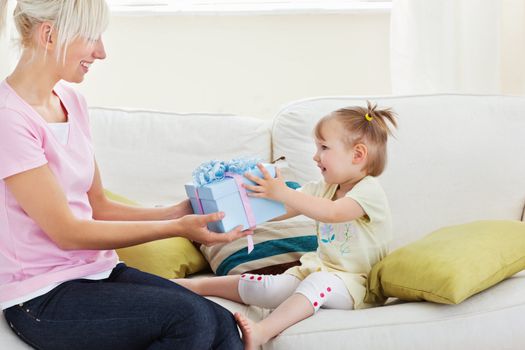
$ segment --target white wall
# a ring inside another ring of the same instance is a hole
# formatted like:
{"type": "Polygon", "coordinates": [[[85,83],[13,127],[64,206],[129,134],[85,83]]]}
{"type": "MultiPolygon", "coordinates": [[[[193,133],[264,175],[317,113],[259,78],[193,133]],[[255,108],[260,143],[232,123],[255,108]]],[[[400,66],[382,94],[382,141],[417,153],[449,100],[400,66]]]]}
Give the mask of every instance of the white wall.
{"type": "MultiPolygon", "coordinates": [[[[108,55],[106,60],[93,65],[84,83],[79,86],[91,106],[142,108],[183,112],[197,111],[248,115],[263,118],[271,118],[283,104],[295,99],[324,95],[390,95],[389,22],[391,16],[386,12],[332,15],[163,16],[131,17],[114,17],[104,37],[108,55]]],[[[517,6],[515,0],[503,0],[502,61],[501,93],[525,95],[525,7],[517,6]]],[[[6,43],[3,39],[0,43],[0,77],[5,77],[9,72],[6,43]]]]}
{"type": "Polygon", "coordinates": [[[283,104],[291,100],[319,95],[340,94],[388,94],[390,90],[389,71],[389,14],[381,13],[370,15],[298,15],[260,16],[200,16],[120,17],[113,18],[105,38],[108,56],[107,60],[94,65],[82,89],[92,105],[150,108],[183,112],[200,111],[232,113],[267,118],[271,118],[283,104]]]}
{"type": "MultiPolygon", "coordinates": [[[[113,17],[104,38],[108,56],[106,60],[94,64],[80,88],[92,106],[121,106],[135,108],[148,108],[181,112],[197,111],[240,114],[270,119],[281,106],[291,100],[319,95],[386,94],[390,93],[389,48],[389,13],[383,12],[371,14],[315,15],[176,16],[113,17]]],[[[4,54],[0,54],[0,76],[4,77],[9,71],[4,54]]]]}

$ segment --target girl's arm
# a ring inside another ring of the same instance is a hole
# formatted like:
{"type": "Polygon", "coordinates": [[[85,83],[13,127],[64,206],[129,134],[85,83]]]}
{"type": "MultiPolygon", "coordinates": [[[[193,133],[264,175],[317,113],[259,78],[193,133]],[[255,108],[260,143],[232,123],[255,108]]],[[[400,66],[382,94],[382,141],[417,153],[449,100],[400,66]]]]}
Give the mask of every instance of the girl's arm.
{"type": "Polygon", "coordinates": [[[274,179],[261,164],[257,165],[263,175],[263,179],[248,173],[245,174],[246,177],[257,184],[256,186],[245,185],[246,189],[254,191],[248,195],[255,197],[272,199],[282,202],[288,207],[296,212],[307,216],[318,221],[328,223],[334,223],[350,221],[365,215],[365,213],[361,206],[354,200],[346,197],[333,201],[329,199],[317,197],[288,188],[281,177],[279,169],[276,169],[276,176],[274,179]]]}
{"type": "Polygon", "coordinates": [[[118,203],[107,198],[104,192],[98,165],[95,160],[95,171],[93,183],[88,193],[89,200],[93,211],[93,218],[97,220],[114,221],[140,221],[163,220],[175,219],[193,213],[189,199],[172,206],[157,208],[145,208],[118,203]]]}
{"type": "Polygon", "coordinates": [[[208,222],[220,220],[225,214],[217,213],[205,215],[187,215],[181,218],[159,221],[101,221],[89,219],[80,219],[75,217],[68,204],[66,197],[53,174],[47,165],[39,167],[14,175],[4,179],[8,189],[13,195],[21,207],[52,240],[61,248],[65,250],[80,249],[114,249],[133,245],[155,240],[178,236],[184,237],[208,245],[230,242],[252,232],[248,231],[241,232],[241,227],[236,228],[228,233],[215,233],[208,230],[206,226],[208,222]]]}
{"type": "Polygon", "coordinates": [[[293,208],[292,208],[285,204],[285,207],[286,213],[271,220],[269,221],[280,221],[284,220],[300,215],[300,212],[299,212],[293,208]]]}

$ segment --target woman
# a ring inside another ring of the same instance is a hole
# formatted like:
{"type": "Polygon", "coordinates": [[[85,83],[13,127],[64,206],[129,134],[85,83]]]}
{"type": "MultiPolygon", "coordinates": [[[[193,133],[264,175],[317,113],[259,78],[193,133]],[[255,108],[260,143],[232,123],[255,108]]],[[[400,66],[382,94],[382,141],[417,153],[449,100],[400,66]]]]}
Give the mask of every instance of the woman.
{"type": "MultiPolygon", "coordinates": [[[[167,280],[130,268],[119,262],[114,249],[165,238],[179,236],[206,244],[224,243],[247,235],[238,227],[225,235],[207,231],[206,223],[223,218],[221,213],[200,216],[192,215],[188,201],[166,208],[135,208],[115,203],[105,198],[98,168],[93,155],[86,103],[81,95],[61,81],[80,83],[94,62],[106,57],[101,35],[107,25],[109,14],[105,0],[18,0],[14,15],[22,49],[22,55],[14,71],[0,85],[0,257],[0,305],[9,324],[20,338],[38,349],[236,349],[242,346],[235,320],[227,310],[167,280]]],[[[0,28],[5,20],[7,0],[0,0],[0,28]]]]}

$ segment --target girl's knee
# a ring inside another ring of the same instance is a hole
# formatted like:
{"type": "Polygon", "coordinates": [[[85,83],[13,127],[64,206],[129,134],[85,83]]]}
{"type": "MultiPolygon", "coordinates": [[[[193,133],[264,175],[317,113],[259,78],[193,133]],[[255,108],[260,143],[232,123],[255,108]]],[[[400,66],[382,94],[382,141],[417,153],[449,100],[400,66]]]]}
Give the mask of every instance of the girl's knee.
{"type": "Polygon", "coordinates": [[[290,296],[294,291],[300,281],[295,277],[291,275],[263,275],[243,274],[239,280],[238,291],[242,301],[246,304],[259,306],[265,308],[274,309],[290,296]]]}
{"type": "Polygon", "coordinates": [[[347,289],[339,278],[336,276],[327,272],[315,272],[306,277],[300,284],[296,290],[296,292],[302,294],[309,300],[313,307],[316,313],[329,299],[333,298],[334,291],[341,287],[347,289]]]}

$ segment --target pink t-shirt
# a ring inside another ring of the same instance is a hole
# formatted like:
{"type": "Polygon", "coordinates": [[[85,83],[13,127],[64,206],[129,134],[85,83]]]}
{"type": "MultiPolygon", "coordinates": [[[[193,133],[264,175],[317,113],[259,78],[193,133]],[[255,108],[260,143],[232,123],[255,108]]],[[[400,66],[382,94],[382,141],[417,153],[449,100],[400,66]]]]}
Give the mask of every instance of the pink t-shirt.
{"type": "Polygon", "coordinates": [[[92,184],[94,173],[94,157],[89,126],[87,106],[82,96],[63,83],[58,83],[55,87],[54,91],[61,101],[68,114],[69,124],[69,136],[65,145],[60,143],[43,118],[10,87],[4,80],[0,85],[0,303],[16,300],[58,283],[95,274],[112,269],[118,263],[118,258],[114,250],[75,250],[67,251],[60,249],[24,210],[19,205],[6,186],[4,178],[47,164],[65,193],[71,211],[79,219],[92,219],[92,211],[87,194],[92,184]]]}

